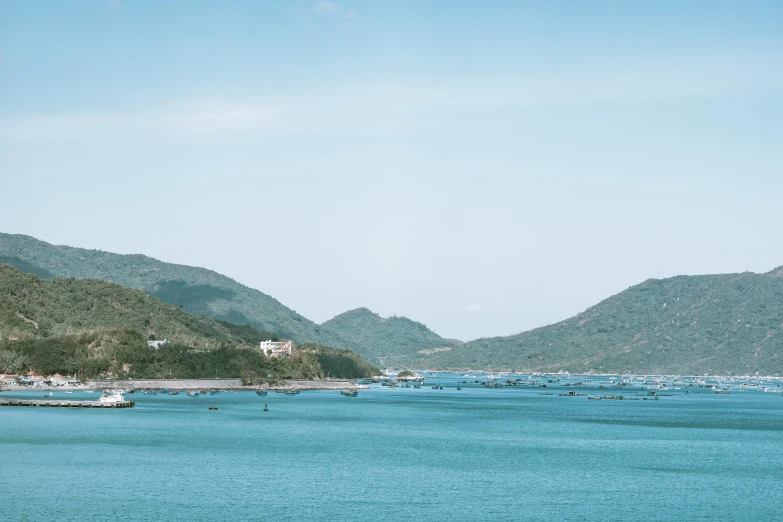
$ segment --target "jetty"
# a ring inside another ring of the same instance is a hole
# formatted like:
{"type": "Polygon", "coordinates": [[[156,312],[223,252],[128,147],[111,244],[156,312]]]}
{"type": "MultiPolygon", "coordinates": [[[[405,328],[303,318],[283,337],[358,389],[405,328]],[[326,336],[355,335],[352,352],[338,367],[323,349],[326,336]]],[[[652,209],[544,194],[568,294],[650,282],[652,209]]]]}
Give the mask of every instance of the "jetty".
{"type": "Polygon", "coordinates": [[[135,404],[133,400],[113,402],[60,400],[39,400],[17,399],[0,399],[0,406],[54,407],[69,408],[132,408],[135,404]]]}

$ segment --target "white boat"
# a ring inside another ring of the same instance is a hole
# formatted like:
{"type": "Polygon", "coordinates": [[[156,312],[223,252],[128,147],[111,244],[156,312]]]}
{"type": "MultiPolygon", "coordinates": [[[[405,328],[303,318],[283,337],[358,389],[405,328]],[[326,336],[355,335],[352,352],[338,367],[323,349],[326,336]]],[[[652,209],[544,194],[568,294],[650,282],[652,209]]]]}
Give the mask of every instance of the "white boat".
{"type": "Polygon", "coordinates": [[[125,402],[124,394],[124,390],[114,389],[116,390],[105,390],[102,396],[100,397],[99,402],[106,403],[116,403],[125,402]]]}

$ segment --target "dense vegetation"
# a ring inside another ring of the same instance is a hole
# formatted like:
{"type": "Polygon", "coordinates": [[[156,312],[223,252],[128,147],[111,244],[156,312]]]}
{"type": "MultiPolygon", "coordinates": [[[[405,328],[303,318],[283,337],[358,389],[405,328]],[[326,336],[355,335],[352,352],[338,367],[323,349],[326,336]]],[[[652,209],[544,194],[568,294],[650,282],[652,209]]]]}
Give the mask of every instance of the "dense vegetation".
{"type": "Polygon", "coordinates": [[[379,372],[352,352],[315,345],[303,345],[293,357],[267,358],[256,348],[260,340],[277,339],[273,333],[204,317],[190,315],[177,306],[167,304],[140,291],[101,281],[86,279],[44,280],[0,263],[0,371],[18,373],[30,370],[47,375],[57,373],[89,378],[110,375],[119,377],[152,378],[166,377],[183,378],[212,377],[268,377],[270,373],[275,378],[367,377],[379,372]],[[157,349],[147,346],[147,340],[166,338],[170,342],[157,349]]]}
{"type": "Polygon", "coordinates": [[[401,366],[443,368],[503,369],[525,371],[557,371],[609,373],[682,374],[783,374],[783,269],[777,269],[767,274],[742,273],[722,275],[682,276],[661,280],[648,280],[604,301],[576,316],[559,323],[512,336],[474,340],[455,350],[408,358],[400,362],[401,366]]]}
{"type": "Polygon", "coordinates": [[[0,262],[12,265],[27,273],[48,279],[58,278],[97,279],[140,290],[165,302],[179,306],[189,313],[213,318],[240,325],[249,324],[259,330],[273,331],[282,338],[291,339],[299,343],[313,342],[352,350],[363,355],[360,347],[309,320],[262,292],[247,287],[227,277],[206,269],[162,262],[142,255],[121,255],[100,251],[53,245],[28,236],[0,233],[0,262]]]}
{"type": "Polygon", "coordinates": [[[349,340],[362,348],[362,355],[370,361],[379,362],[384,366],[394,366],[396,357],[441,349],[447,349],[462,345],[461,341],[447,340],[442,338],[422,324],[403,317],[384,318],[366,308],[358,308],[344,313],[324,323],[323,326],[335,332],[341,337],[349,340]]]}

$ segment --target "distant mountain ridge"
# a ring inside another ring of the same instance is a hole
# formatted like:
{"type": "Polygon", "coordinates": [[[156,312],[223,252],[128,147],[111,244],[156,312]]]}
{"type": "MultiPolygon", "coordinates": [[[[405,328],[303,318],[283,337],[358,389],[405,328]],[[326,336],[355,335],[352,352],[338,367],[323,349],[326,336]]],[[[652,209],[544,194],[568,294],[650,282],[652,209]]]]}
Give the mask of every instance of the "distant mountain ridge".
{"type": "Polygon", "coordinates": [[[783,266],[764,274],[749,273],[674,277],[661,280],[651,279],[609,298],[565,321],[511,336],[477,339],[451,351],[397,361],[407,367],[502,369],[522,371],[596,373],[688,374],[783,375],[783,266]]]}
{"type": "Polygon", "coordinates": [[[383,365],[394,366],[394,362],[397,357],[426,352],[448,351],[463,344],[461,341],[446,340],[430,330],[423,324],[404,317],[393,317],[385,318],[366,308],[358,308],[339,315],[325,322],[323,326],[356,344],[368,348],[366,353],[373,364],[379,363],[383,365]]]}

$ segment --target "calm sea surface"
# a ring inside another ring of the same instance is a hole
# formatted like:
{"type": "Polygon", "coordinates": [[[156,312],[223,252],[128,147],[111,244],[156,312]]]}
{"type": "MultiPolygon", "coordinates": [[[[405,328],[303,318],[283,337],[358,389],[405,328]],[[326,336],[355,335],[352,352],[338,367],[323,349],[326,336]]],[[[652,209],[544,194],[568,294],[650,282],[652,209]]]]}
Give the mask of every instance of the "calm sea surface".
{"type": "MultiPolygon", "coordinates": [[[[471,384],[458,391],[453,386],[465,377],[442,374],[431,380],[445,384],[445,390],[403,388],[363,390],[353,399],[333,391],[303,392],[296,397],[272,392],[264,398],[247,391],[195,397],[133,394],[136,408],[119,410],[0,407],[0,520],[299,520],[303,519],[446,520],[783,520],[783,398],[780,393],[747,392],[674,394],[656,400],[611,401],[557,396],[568,387],[487,389],[471,384]]],[[[41,392],[4,392],[2,398],[40,398],[41,392]]],[[[78,391],[71,395],[56,391],[53,398],[97,399],[78,391]]]]}

